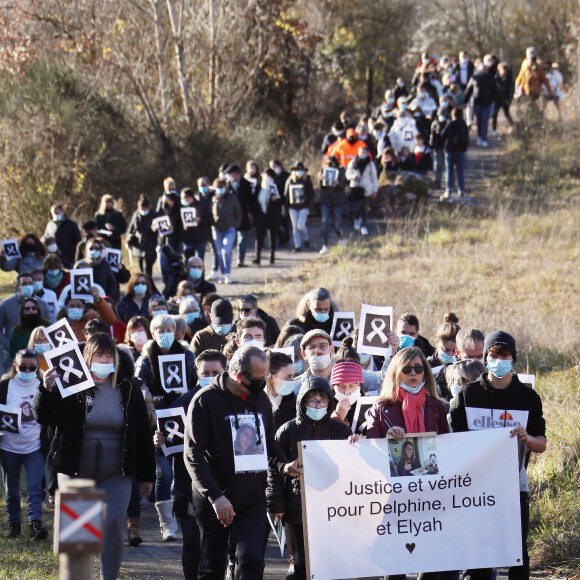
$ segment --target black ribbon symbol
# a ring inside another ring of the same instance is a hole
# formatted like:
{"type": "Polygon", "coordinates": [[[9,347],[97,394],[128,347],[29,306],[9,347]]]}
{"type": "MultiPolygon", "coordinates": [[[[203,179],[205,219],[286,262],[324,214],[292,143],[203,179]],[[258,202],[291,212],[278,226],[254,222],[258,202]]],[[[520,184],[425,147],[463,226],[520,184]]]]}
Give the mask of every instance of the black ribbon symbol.
{"type": "Polygon", "coordinates": [[[88,286],[88,278],[84,276],[82,276],[77,279],[77,291],[84,290],[88,293],[90,293],[90,289],[88,286]]]}
{"type": "Polygon", "coordinates": [[[169,385],[173,383],[174,379],[178,385],[182,384],[182,380],[178,373],[179,371],[179,366],[176,364],[171,364],[173,365],[168,365],[167,370],[169,374],[168,378],[167,379],[167,384],[169,385]]]}
{"type": "Polygon", "coordinates": [[[65,343],[73,342],[72,339],[68,338],[63,330],[58,330],[60,331],[55,332],[54,338],[58,343],[59,347],[60,346],[65,343]]]}
{"type": "Polygon", "coordinates": [[[14,417],[9,415],[3,415],[2,418],[2,429],[7,431],[9,430],[14,432],[17,433],[18,431],[17,427],[14,426],[14,417]]]}
{"type": "Polygon", "coordinates": [[[342,337],[346,337],[350,336],[351,326],[350,322],[347,320],[340,322],[340,331],[336,334],[335,339],[339,339],[342,337]]]}
{"type": "Polygon", "coordinates": [[[11,244],[6,246],[5,247],[5,251],[8,256],[15,255],[19,254],[18,253],[17,248],[15,245],[11,244]]]}
{"type": "Polygon", "coordinates": [[[376,318],[371,321],[371,327],[373,331],[368,334],[366,338],[368,342],[372,342],[372,341],[375,336],[379,337],[382,343],[388,342],[387,336],[383,332],[386,326],[386,321],[380,318],[376,318]]]}
{"type": "Polygon", "coordinates": [[[59,363],[60,369],[64,371],[63,380],[66,383],[70,383],[70,375],[71,373],[78,377],[82,377],[84,373],[81,371],[75,368],[73,359],[67,356],[62,358],[59,363]]]}
{"type": "Polygon", "coordinates": [[[167,432],[167,442],[173,443],[174,437],[183,439],[184,435],[179,429],[180,426],[178,422],[174,420],[170,420],[165,422],[165,429],[167,432]]]}

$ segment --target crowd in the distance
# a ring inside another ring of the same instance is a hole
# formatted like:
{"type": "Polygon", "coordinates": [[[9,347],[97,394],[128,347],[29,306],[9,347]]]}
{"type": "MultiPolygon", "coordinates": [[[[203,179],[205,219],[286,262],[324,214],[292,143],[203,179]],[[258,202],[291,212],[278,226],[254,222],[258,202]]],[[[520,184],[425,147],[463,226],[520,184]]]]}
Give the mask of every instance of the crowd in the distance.
{"type": "MultiPolygon", "coordinates": [[[[181,527],[184,578],[223,578],[227,571],[246,579],[263,577],[268,512],[285,522],[294,578],[306,578],[297,443],[309,439],[403,438],[405,433],[465,431],[473,428],[466,409],[477,408],[486,413],[514,409],[527,413],[527,424],[512,430],[521,447],[520,470],[524,565],[510,571],[510,578],[529,578],[526,541],[529,514],[524,461],[528,451],[543,452],[547,442],[540,398],[512,372],[517,355],[514,338],[501,330],[485,334],[474,328],[460,328],[456,316],[448,313],[432,344],[419,333],[419,320],[411,313],[402,314],[387,339],[394,352],[391,359],[357,352],[357,329],[335,350],[330,337],[336,306],[325,288],[312,289],[297,305],[296,317],[280,322],[260,308],[255,295],[244,295],[230,301],[217,294],[212,278],[230,282],[232,247],[237,237],[238,266],[243,266],[250,228],[256,228],[255,263],[259,264],[266,233],[270,239],[270,262],[274,262],[277,242],[293,238],[296,251],[308,246],[307,216],[315,190],[303,164],[298,161],[288,175],[279,160],[273,160],[262,176],[251,160],[243,177],[239,165],[229,164],[215,181],[200,177],[196,190],[185,188],[178,195],[173,179],[165,179],[163,195],[152,204],[144,193],[128,225],[111,196],[104,196],[94,219],[83,224],[84,236],[59,203],[54,205],[43,237],[27,232],[19,242],[19,257],[0,256],[0,268],[17,272],[16,293],[0,302],[0,342],[5,375],[0,383],[0,404],[22,410],[20,432],[0,431],[0,454],[11,539],[22,535],[20,482],[22,467],[27,471],[29,536],[40,541],[49,535],[42,523],[43,502],[69,477],[89,477],[106,493],[107,509],[101,568],[102,579],[118,578],[125,533],[131,546],[141,545],[141,501],[154,501],[163,540],[175,540],[181,527]],[[63,317],[70,323],[96,386],[63,398],[54,383],[60,374],[43,357],[52,348],[44,329],[63,317]],[[164,455],[165,434],[157,429],[156,411],[181,407],[187,413],[184,454],[164,455]],[[180,396],[166,388],[160,356],[183,355],[188,392],[180,396]],[[91,268],[94,282],[88,299],[72,298],[70,269],[91,268]],[[357,400],[374,392],[380,396],[363,431],[351,431],[357,400]],[[127,269],[121,261],[110,262],[108,249],[121,249],[123,237],[138,267],[127,269]],[[204,277],[204,257],[208,243],[214,255],[210,281],[204,277]],[[151,274],[157,259],[163,279],[163,292],[158,291],[151,274]],[[196,208],[193,226],[182,217],[184,208],[196,208]]],[[[391,177],[412,157],[414,172],[427,168],[428,144],[440,129],[444,144],[455,126],[464,125],[458,94],[466,101],[494,64],[485,58],[476,68],[463,53],[458,60],[441,58],[437,63],[426,53],[410,86],[417,96],[409,96],[401,78],[372,118],[354,127],[345,114],[325,139],[323,168],[317,177],[325,235],[323,253],[328,250],[328,229],[331,225],[340,233],[343,205],[350,200],[358,229],[366,235],[367,203],[383,175],[391,177]]],[[[400,475],[413,471],[413,456],[398,465],[400,475]]],[[[492,570],[472,570],[471,578],[492,578],[492,570]]],[[[434,578],[458,578],[456,571],[433,573],[434,578]]],[[[475,98],[474,111],[481,121],[483,105],[475,98]]]]}

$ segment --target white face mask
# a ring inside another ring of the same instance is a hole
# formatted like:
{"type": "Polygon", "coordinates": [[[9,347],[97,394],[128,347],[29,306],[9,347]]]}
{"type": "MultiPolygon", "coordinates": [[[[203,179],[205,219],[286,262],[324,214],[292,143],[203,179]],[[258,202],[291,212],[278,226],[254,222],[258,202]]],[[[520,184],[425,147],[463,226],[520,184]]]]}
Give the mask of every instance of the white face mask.
{"type": "Polygon", "coordinates": [[[308,363],[311,369],[316,371],[320,371],[326,369],[330,366],[331,362],[331,356],[329,352],[327,354],[308,357],[308,363]]]}
{"type": "Polygon", "coordinates": [[[58,247],[56,244],[52,244],[47,246],[47,250],[52,253],[54,253],[58,251],[58,247]]]}
{"type": "Polygon", "coordinates": [[[335,391],[335,397],[339,402],[344,399],[346,398],[348,399],[351,406],[355,404],[358,399],[360,398],[361,394],[360,388],[358,388],[358,389],[349,395],[348,396],[341,393],[337,391],[335,391]]]}
{"type": "Polygon", "coordinates": [[[255,347],[261,350],[264,350],[264,344],[263,342],[256,339],[252,339],[242,343],[242,346],[250,346],[255,347]]]}

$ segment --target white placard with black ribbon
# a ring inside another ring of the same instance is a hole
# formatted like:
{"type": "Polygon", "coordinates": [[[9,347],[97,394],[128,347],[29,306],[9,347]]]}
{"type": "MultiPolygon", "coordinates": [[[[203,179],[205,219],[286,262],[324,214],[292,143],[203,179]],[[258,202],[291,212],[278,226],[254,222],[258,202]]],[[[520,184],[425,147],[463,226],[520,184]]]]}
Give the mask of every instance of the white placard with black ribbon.
{"type": "Polygon", "coordinates": [[[95,384],[88,367],[82,355],[78,343],[66,343],[61,346],[49,351],[44,354],[44,356],[49,368],[53,367],[57,369],[59,375],[56,379],[56,384],[63,398],[93,387],[95,384]]]}
{"type": "Polygon", "coordinates": [[[106,260],[109,265],[114,272],[118,272],[122,257],[122,251],[117,249],[111,248],[106,248],[106,260]]]}
{"type": "Polygon", "coordinates": [[[337,347],[342,346],[342,341],[351,335],[355,327],[355,312],[335,312],[331,332],[332,344],[337,347]]]}
{"type": "Polygon", "coordinates": [[[22,429],[21,421],[22,417],[22,409],[18,407],[10,407],[0,403],[0,435],[9,434],[20,434],[22,429]]]}
{"type": "Polygon", "coordinates": [[[162,388],[169,393],[183,393],[187,392],[187,381],[186,370],[185,353],[170,355],[161,355],[158,357],[159,371],[162,388]]]}
{"type": "Polygon", "coordinates": [[[66,317],[59,320],[53,324],[45,328],[44,333],[48,341],[52,348],[56,348],[65,344],[78,343],[76,336],[66,317]]]}
{"type": "Polygon", "coordinates": [[[21,258],[22,257],[19,250],[19,244],[17,239],[8,239],[1,242],[2,248],[5,254],[7,259],[21,258]]]}
{"type": "Polygon", "coordinates": [[[191,228],[196,226],[196,221],[197,215],[195,207],[181,207],[181,217],[183,225],[185,229],[191,228]]]}
{"type": "Polygon", "coordinates": [[[84,268],[82,269],[74,269],[70,271],[71,289],[71,298],[76,299],[92,299],[93,297],[90,290],[93,285],[93,268],[84,268]]]}
{"type": "Polygon", "coordinates": [[[361,396],[357,401],[352,426],[352,430],[353,434],[363,434],[366,429],[370,417],[370,413],[379,396],[361,396]]]}
{"type": "Polygon", "coordinates": [[[152,225],[153,225],[157,228],[157,232],[162,235],[173,230],[169,216],[161,216],[156,218],[152,221],[152,225]]]}
{"type": "Polygon", "coordinates": [[[185,411],[181,406],[176,408],[162,409],[156,410],[157,422],[158,430],[162,433],[165,438],[166,442],[162,445],[162,449],[165,456],[171,455],[177,453],[183,452],[184,448],[184,437],[186,417],[185,411]]]}
{"type": "Polygon", "coordinates": [[[393,307],[387,306],[376,306],[363,304],[361,309],[360,322],[357,345],[357,352],[390,357],[392,352],[392,348],[388,342],[387,333],[392,330],[393,324],[393,307]]]}

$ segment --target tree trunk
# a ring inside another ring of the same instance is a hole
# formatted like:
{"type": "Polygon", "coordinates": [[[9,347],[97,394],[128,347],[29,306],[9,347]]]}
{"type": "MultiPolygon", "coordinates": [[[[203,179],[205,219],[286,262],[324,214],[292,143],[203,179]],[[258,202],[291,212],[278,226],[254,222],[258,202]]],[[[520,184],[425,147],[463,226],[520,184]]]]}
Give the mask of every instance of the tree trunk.
{"type": "Polygon", "coordinates": [[[165,66],[163,40],[161,16],[159,8],[160,0],[150,0],[153,11],[153,17],[155,34],[156,56],[158,70],[163,124],[167,135],[170,136],[170,126],[171,124],[169,110],[169,94],[167,86],[167,80],[165,70],[165,66]]]}
{"type": "Polygon", "coordinates": [[[185,61],[181,31],[181,18],[179,24],[176,21],[175,12],[173,4],[173,0],[167,0],[167,5],[175,50],[176,59],[184,113],[187,117],[190,126],[193,122],[193,115],[189,100],[189,87],[185,70],[185,61]]]}
{"type": "Polygon", "coordinates": [[[209,0],[209,15],[210,37],[210,55],[208,76],[209,92],[209,128],[213,127],[215,112],[216,86],[216,59],[215,32],[215,23],[214,4],[213,0],[209,0]]]}

